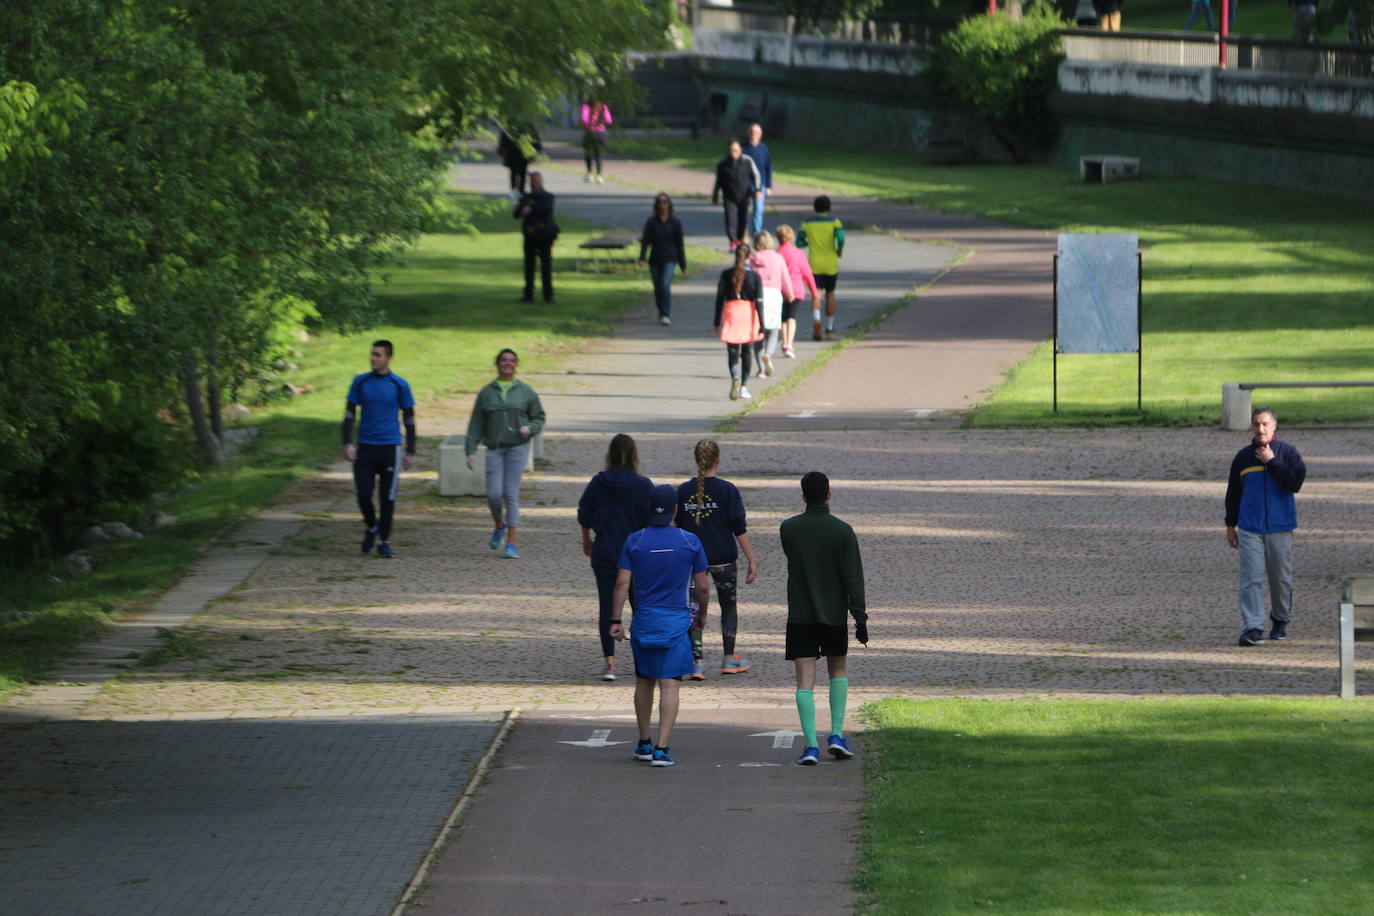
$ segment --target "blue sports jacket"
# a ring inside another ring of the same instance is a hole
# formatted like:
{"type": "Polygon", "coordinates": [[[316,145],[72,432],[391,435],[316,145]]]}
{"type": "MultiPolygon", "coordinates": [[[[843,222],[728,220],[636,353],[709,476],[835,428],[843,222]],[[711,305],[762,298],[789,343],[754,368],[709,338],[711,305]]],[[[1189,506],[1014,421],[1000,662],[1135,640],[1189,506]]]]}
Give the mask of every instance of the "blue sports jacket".
{"type": "Polygon", "coordinates": [[[1295,447],[1274,438],[1269,444],[1275,455],[1266,466],[1255,457],[1256,445],[1252,442],[1237,452],[1231,465],[1225,501],[1225,524],[1253,533],[1267,534],[1294,530],[1297,526],[1295,495],[1302,487],[1306,474],[1306,465],[1295,447]]]}

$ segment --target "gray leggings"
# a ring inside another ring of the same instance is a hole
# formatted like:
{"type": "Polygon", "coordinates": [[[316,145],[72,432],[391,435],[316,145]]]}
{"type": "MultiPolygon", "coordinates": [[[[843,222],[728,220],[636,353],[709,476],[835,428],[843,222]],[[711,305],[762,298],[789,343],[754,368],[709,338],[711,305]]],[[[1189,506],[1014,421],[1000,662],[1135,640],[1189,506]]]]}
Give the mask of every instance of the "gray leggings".
{"type": "Polygon", "coordinates": [[[529,442],[518,446],[486,450],[486,498],[494,518],[500,526],[504,507],[504,526],[509,527],[519,527],[519,490],[530,447],[529,442]]]}

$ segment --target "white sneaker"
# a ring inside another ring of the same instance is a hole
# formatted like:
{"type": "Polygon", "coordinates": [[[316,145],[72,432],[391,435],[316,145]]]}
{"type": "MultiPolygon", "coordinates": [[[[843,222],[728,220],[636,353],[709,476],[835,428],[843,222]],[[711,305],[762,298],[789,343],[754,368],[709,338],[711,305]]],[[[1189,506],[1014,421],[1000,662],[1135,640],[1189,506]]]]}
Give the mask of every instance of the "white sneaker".
{"type": "Polygon", "coordinates": [[[750,391],[745,387],[741,387],[739,395],[741,399],[752,399],[752,395],[750,391]]]}
{"type": "Polygon", "coordinates": [[[792,347],[784,347],[783,350],[783,354],[785,358],[795,358],[795,354],[792,347]]]}
{"type": "Polygon", "coordinates": [[[596,183],[601,184],[605,184],[604,176],[598,174],[595,178],[596,183]]]}
{"type": "Polygon", "coordinates": [[[591,183],[594,181],[594,177],[592,173],[588,173],[584,176],[583,183],[591,183]]]}
{"type": "Polygon", "coordinates": [[[765,377],[771,377],[775,373],[771,356],[764,354],[762,358],[764,366],[764,370],[762,374],[765,377]]]}

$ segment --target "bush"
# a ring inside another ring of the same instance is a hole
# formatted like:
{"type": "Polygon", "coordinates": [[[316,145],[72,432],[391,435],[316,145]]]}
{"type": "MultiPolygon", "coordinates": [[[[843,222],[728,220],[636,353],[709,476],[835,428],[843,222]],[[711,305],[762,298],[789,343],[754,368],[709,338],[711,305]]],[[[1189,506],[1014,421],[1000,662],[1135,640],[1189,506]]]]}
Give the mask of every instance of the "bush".
{"type": "Polygon", "coordinates": [[[1057,68],[1065,56],[1055,31],[1067,25],[1048,2],[1032,2],[1018,21],[1003,11],[995,16],[980,15],[964,20],[957,29],[946,36],[934,55],[933,70],[942,95],[951,107],[985,122],[1015,160],[1024,162],[1053,139],[1055,125],[1046,100],[1057,85],[1057,68]]]}

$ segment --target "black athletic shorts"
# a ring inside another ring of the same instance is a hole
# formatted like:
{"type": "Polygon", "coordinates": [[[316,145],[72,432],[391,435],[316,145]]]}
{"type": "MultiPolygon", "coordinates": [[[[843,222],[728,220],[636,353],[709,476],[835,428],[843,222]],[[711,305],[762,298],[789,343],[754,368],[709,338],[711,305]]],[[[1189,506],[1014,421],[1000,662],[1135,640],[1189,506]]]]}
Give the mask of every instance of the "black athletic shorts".
{"type": "Polygon", "coordinates": [[[847,640],[848,632],[845,626],[818,624],[789,624],[785,627],[785,660],[794,660],[800,658],[816,658],[822,656],[833,656],[838,657],[847,655],[847,640]]]}
{"type": "Polygon", "coordinates": [[[795,319],[796,314],[798,307],[803,300],[799,299],[794,299],[783,303],[781,320],[784,322],[795,319]]]}
{"type": "Polygon", "coordinates": [[[814,277],[818,289],[829,292],[833,292],[836,288],[838,278],[838,274],[815,274],[814,277]]]}

